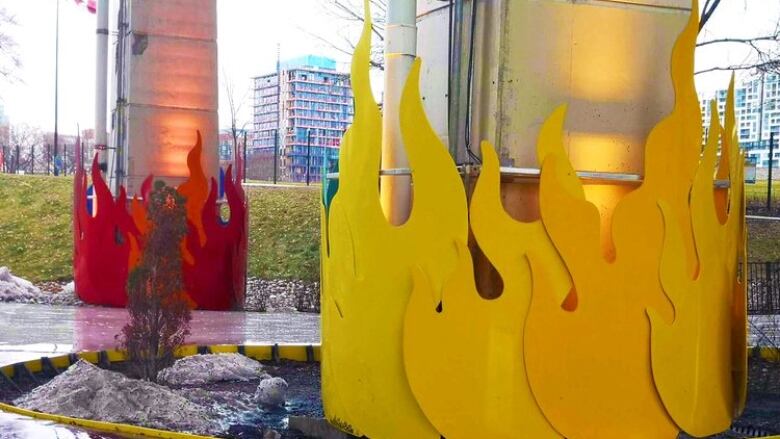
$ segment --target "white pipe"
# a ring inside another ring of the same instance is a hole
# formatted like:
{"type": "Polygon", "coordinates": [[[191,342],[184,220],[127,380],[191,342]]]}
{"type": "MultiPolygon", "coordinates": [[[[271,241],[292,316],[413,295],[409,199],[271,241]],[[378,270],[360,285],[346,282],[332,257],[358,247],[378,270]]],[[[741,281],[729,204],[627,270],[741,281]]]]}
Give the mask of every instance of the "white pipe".
{"type": "MultiPolygon", "coordinates": [[[[383,106],[382,149],[382,169],[405,168],[409,166],[400,131],[400,101],[404,85],[416,55],[416,40],[417,36],[416,19],[416,0],[388,0],[386,17],[384,88],[383,106]]],[[[408,218],[411,207],[411,176],[382,176],[381,181],[380,194],[383,211],[389,222],[395,225],[403,224],[408,218]]]]}
{"type": "Polygon", "coordinates": [[[107,78],[108,56],[108,19],[109,15],[108,6],[108,0],[98,0],[97,5],[96,56],[96,80],[95,109],[95,148],[98,152],[99,156],[99,162],[103,169],[108,169],[107,165],[108,159],[106,123],[107,115],[107,78]]]}

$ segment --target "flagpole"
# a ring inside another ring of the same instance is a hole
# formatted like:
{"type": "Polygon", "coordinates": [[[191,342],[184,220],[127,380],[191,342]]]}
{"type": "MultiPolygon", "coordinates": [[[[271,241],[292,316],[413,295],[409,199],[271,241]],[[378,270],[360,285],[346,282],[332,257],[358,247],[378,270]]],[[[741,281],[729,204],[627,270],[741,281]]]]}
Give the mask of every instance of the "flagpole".
{"type": "Polygon", "coordinates": [[[58,149],[58,75],[59,53],[59,10],[60,0],[56,0],[56,15],[55,48],[55,93],[54,116],[54,175],[59,176],[59,170],[57,165],[58,149]]]}

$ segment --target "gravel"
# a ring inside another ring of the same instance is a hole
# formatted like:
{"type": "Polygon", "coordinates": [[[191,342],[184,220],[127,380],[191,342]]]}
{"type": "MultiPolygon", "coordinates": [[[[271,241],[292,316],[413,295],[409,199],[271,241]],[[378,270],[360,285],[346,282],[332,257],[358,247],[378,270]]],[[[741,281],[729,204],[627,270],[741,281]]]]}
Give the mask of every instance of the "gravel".
{"type": "MultiPolygon", "coordinates": [[[[247,292],[244,310],[258,312],[302,312],[319,313],[320,309],[319,298],[320,298],[319,283],[296,280],[279,279],[273,280],[254,278],[249,278],[247,282],[247,292]]],[[[12,275],[6,267],[0,267],[0,302],[9,302],[77,306],[85,305],[76,295],[73,281],[56,281],[42,282],[34,285],[28,281],[12,275]]]]}
{"type": "Polygon", "coordinates": [[[248,282],[247,295],[245,305],[245,310],[250,311],[281,312],[310,312],[319,313],[320,309],[319,298],[320,300],[319,282],[306,282],[299,280],[269,280],[257,278],[249,278],[248,282]]]}

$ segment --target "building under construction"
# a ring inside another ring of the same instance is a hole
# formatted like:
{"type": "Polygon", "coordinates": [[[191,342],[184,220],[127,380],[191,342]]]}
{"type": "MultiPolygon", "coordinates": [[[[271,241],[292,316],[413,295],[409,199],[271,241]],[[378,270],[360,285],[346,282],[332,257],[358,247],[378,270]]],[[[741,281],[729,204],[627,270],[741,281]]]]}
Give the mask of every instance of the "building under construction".
{"type": "Polygon", "coordinates": [[[300,182],[321,180],[323,169],[327,171],[335,167],[341,137],[353,118],[353,103],[349,75],[336,71],[336,62],[330,58],[308,55],[280,63],[276,72],[254,78],[254,141],[249,150],[249,175],[254,178],[300,182]]]}

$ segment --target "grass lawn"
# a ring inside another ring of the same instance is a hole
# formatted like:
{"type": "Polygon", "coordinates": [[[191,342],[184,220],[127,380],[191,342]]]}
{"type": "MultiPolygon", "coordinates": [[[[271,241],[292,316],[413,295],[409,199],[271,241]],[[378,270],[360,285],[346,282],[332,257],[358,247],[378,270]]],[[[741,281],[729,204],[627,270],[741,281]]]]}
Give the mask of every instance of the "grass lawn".
{"type": "MultiPolygon", "coordinates": [[[[72,177],[20,176],[0,174],[0,266],[9,266],[13,273],[32,281],[72,279],[72,231],[71,215],[72,177]]],[[[250,204],[249,275],[271,279],[288,278],[314,281],[319,279],[319,187],[298,189],[286,188],[249,188],[247,192],[250,204]]]]}
{"type": "MultiPolygon", "coordinates": [[[[0,174],[0,266],[9,266],[14,273],[35,282],[72,278],[71,195],[72,177],[20,176],[0,174]]],[[[270,279],[288,278],[315,281],[319,279],[319,186],[308,188],[247,188],[250,206],[249,275],[270,279]]],[[[780,222],[751,220],[749,224],[749,261],[780,261],[780,222]]],[[[761,187],[748,185],[749,190],[761,191],[761,187]]]]}
{"type": "Polygon", "coordinates": [[[72,177],[22,176],[0,174],[0,266],[8,266],[13,273],[32,281],[72,279],[72,225],[71,221],[72,177]]]}

